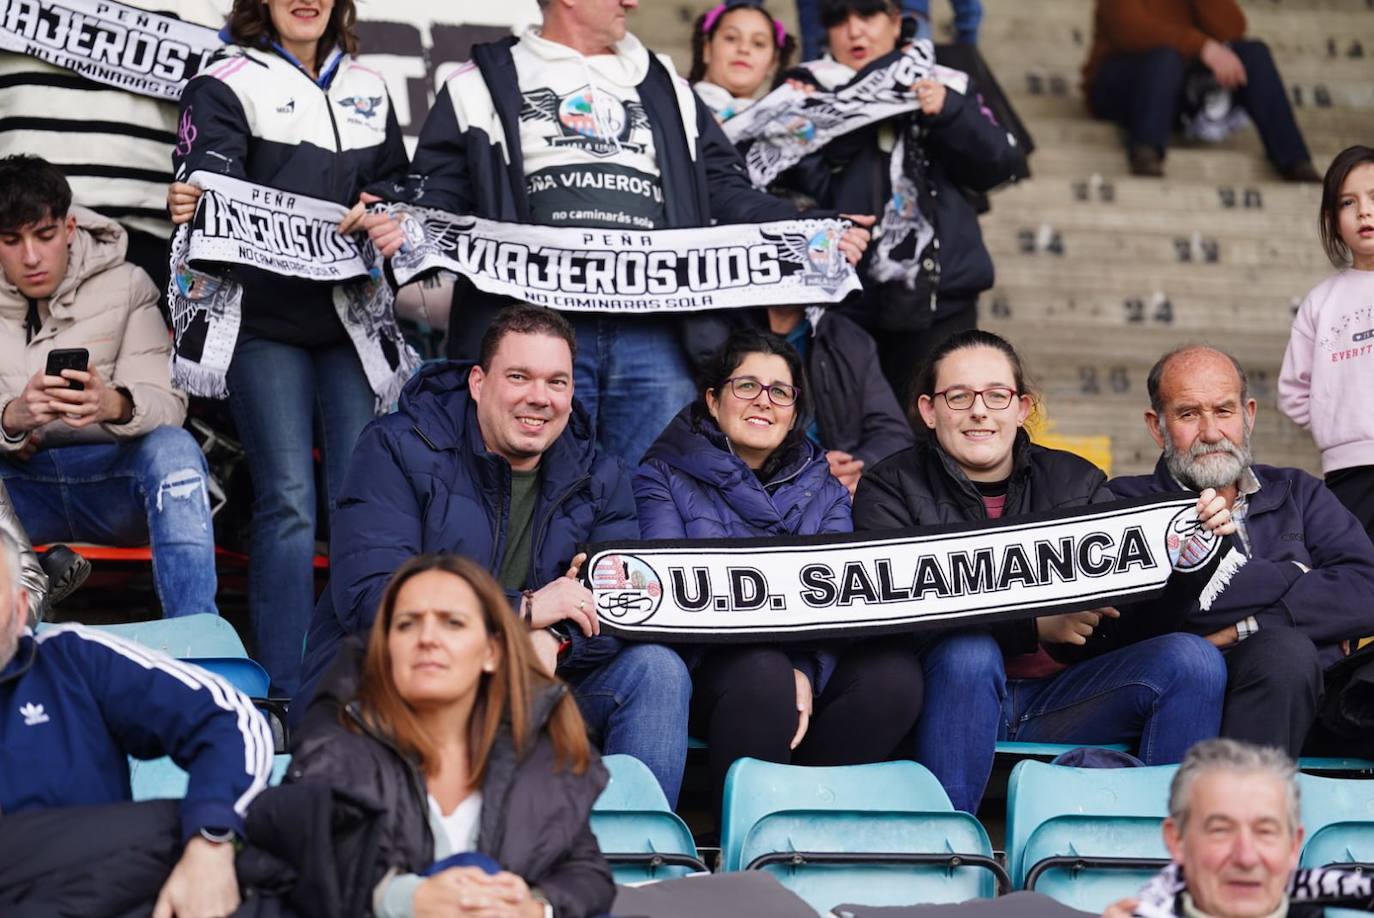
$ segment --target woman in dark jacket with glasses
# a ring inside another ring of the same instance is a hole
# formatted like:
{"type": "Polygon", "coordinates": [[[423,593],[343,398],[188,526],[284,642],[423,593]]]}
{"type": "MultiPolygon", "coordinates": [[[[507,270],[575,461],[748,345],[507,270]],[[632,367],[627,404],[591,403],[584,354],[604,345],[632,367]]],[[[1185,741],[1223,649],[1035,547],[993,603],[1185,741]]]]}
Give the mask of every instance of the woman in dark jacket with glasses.
{"type": "MultiPolygon", "coordinates": [[[[733,333],[708,371],[699,398],[672,421],[648,451],[634,478],[634,490],[643,537],[680,540],[846,533],[852,531],[849,490],[831,475],[824,453],[805,436],[812,417],[800,359],[794,348],[776,334],[743,328],[733,333]]],[[[767,761],[813,765],[857,764],[887,759],[916,720],[922,702],[919,663],[904,642],[864,641],[825,648],[765,644],[683,649],[693,673],[692,732],[708,741],[713,800],[719,813],[726,771],[736,758],[748,756],[767,761]]]]}

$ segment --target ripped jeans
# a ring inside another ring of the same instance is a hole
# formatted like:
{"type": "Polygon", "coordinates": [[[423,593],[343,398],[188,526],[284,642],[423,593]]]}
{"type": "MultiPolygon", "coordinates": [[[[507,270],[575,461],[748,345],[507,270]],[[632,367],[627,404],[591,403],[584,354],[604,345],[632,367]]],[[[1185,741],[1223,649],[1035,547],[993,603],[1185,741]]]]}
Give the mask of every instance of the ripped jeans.
{"type": "Polygon", "coordinates": [[[192,436],[180,428],[163,426],[140,438],[120,443],[67,446],[41,450],[27,461],[0,456],[0,477],[9,492],[19,518],[33,543],[77,541],[116,546],[151,545],[156,590],[166,616],[217,612],[214,537],[206,487],[207,470],[203,454],[192,436]]]}

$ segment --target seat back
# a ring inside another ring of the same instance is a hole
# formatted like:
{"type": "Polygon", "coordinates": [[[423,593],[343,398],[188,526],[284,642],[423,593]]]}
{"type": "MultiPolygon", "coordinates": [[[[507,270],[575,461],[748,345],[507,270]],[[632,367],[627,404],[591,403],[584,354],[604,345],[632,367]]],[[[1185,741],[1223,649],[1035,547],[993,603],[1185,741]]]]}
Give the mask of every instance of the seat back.
{"type": "MultiPolygon", "coordinates": [[[[188,786],[188,774],[167,757],[150,760],[129,759],[132,799],[136,801],[155,799],[180,799],[184,797],[188,786]]],[[[269,787],[280,784],[290,764],[291,756],[284,753],[275,755],[269,779],[269,787]]]]}
{"type": "Polygon", "coordinates": [[[611,866],[615,882],[621,884],[673,878],[702,869],[692,835],[685,823],[671,810],[657,780],[641,761],[626,755],[608,755],[602,759],[610,774],[610,781],[595,803],[590,818],[591,828],[611,866]]]}
{"type": "Polygon", "coordinates": [[[992,849],[985,831],[973,816],[959,812],[900,812],[860,810],[783,810],[764,815],[747,831],[740,848],[742,867],[766,871],[822,914],[829,914],[834,907],[846,902],[874,906],[906,906],[921,903],[953,903],[975,898],[993,898],[997,893],[997,875],[990,870],[967,864],[970,857],[991,859],[992,849]]]}
{"type": "Polygon", "coordinates": [[[1072,908],[1099,914],[1114,901],[1134,896],[1169,858],[1161,833],[1162,817],[1153,816],[1060,815],[1042,822],[1031,834],[1020,857],[1027,873],[1022,885],[1072,908]],[[1120,858],[1120,862],[1110,867],[1093,867],[1076,861],[1080,858],[1120,858]],[[1050,859],[1061,859],[1068,862],[1050,867],[1050,859]],[[1131,865],[1128,861],[1155,862],[1131,865]]]}
{"type": "MultiPolygon", "coordinates": [[[[146,621],[94,626],[88,626],[161,651],[175,658],[247,657],[246,649],[234,628],[227,620],[213,614],[203,613],[146,621]]],[[[41,622],[36,629],[40,632],[53,625],[41,622]]]]}
{"type": "MultiPolygon", "coordinates": [[[[1158,858],[1162,849],[1160,826],[1167,813],[1168,789],[1177,766],[1100,769],[1069,768],[1025,759],[1013,768],[1008,785],[1006,846],[1012,882],[1017,890],[1025,887],[1027,875],[1036,863],[1027,857],[1028,844],[1041,826],[1053,819],[1061,819],[1059,826],[1043,833],[1036,842],[1035,859],[1058,856],[1158,858]]],[[[1063,879],[1055,882],[1063,888],[1063,879]]]]}
{"type": "Polygon", "coordinates": [[[250,698],[260,699],[268,697],[270,679],[266,671],[255,661],[242,657],[193,657],[184,659],[183,662],[194,664],[223,678],[250,698]]]}
{"type": "Polygon", "coordinates": [[[823,914],[842,902],[882,905],[909,905],[921,902],[946,902],[996,894],[1000,867],[995,864],[987,834],[971,815],[955,812],[938,780],[922,765],[908,761],[839,767],[804,767],[767,763],[747,758],[736,761],[727,776],[723,805],[721,870],[764,869],[823,914]],[[963,860],[950,860],[957,852],[963,860]]]}
{"type": "Polygon", "coordinates": [[[1306,868],[1345,863],[1366,864],[1374,863],[1374,782],[1366,779],[1340,779],[1301,774],[1299,778],[1303,824],[1307,835],[1301,857],[1301,866],[1306,868]]]}

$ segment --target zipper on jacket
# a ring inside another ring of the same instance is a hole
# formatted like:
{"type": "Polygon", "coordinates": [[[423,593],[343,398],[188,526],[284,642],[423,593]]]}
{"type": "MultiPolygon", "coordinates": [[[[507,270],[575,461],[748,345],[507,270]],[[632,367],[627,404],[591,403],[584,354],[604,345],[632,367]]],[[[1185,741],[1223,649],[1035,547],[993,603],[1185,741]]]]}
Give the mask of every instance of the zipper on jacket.
{"type": "Polygon", "coordinates": [[[576,480],[545,508],[545,513],[535,529],[531,552],[529,573],[527,582],[533,583],[537,575],[536,564],[546,531],[555,510],[584,483],[589,480],[590,475],[582,475],[576,480]]]}
{"type": "Polygon", "coordinates": [[[418,768],[389,737],[373,729],[357,712],[352,701],[343,708],[345,712],[364,734],[381,744],[401,761],[411,779],[411,788],[421,809],[425,831],[429,838],[431,857],[435,847],[435,839],[429,823],[429,808],[427,786],[418,768]]]}

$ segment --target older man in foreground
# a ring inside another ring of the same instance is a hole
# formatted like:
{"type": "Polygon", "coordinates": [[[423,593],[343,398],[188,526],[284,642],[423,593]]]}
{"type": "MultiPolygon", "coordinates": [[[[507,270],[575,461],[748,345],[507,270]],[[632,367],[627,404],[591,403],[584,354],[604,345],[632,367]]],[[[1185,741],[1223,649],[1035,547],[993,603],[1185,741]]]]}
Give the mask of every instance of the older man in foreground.
{"type": "Polygon", "coordinates": [[[1371,904],[1371,880],[1354,871],[1297,869],[1305,835],[1301,824],[1299,787],[1296,766],[1282,751],[1227,739],[1215,739],[1196,744],[1181,764],[1170,787],[1169,814],[1162,829],[1172,863],[1143,888],[1137,898],[1119,901],[1108,908],[1103,918],[1159,918],[1178,915],[1193,918],[1307,918],[1321,915],[1326,905],[1368,909],[1371,904]]]}

